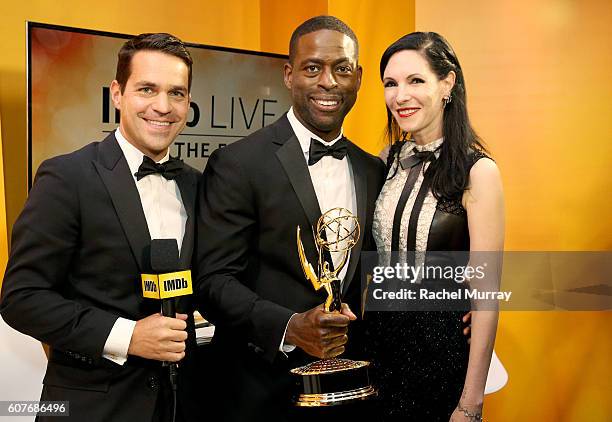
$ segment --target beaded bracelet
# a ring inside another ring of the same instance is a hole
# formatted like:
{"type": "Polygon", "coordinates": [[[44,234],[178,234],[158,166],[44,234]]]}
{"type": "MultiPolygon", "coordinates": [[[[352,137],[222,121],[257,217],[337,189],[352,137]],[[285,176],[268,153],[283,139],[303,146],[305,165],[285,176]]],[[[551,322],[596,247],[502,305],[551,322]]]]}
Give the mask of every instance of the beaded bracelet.
{"type": "Polygon", "coordinates": [[[469,418],[474,421],[479,422],[485,422],[482,418],[482,414],[478,412],[470,413],[467,409],[462,407],[458,404],[456,409],[463,413],[465,417],[469,418]]]}

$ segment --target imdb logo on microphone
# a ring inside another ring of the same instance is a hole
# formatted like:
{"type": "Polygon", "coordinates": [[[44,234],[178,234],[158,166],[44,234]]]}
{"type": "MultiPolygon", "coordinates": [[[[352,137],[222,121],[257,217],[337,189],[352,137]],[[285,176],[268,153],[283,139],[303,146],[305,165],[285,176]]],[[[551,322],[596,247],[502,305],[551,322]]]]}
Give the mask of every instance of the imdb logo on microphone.
{"type": "Polygon", "coordinates": [[[160,274],[141,274],[143,297],[154,299],[164,299],[193,294],[192,285],[191,270],[160,274]]]}

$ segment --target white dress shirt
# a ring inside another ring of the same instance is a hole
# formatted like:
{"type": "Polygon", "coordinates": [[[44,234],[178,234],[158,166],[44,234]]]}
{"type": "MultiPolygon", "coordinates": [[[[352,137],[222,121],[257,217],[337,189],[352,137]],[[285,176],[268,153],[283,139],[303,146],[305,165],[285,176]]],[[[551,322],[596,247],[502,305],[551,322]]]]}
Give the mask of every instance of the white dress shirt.
{"type": "MultiPolygon", "coordinates": [[[[133,176],[140,198],[151,239],[168,238],[176,238],[178,243],[179,253],[183,240],[187,215],[183,203],[178,185],[174,180],[168,180],[159,174],[152,174],[137,180],[135,175],[143,160],[144,154],[126,140],[118,128],[115,132],[115,136],[128,164],[130,172],[133,176]]],[[[130,342],[136,322],[120,317],[115,323],[108,337],[103,350],[103,357],[121,365],[125,363],[130,342]]],[[[165,156],[158,163],[169,161],[169,149],[165,156]]]]}
{"type": "MultiPolygon", "coordinates": [[[[340,207],[345,208],[357,215],[356,195],[352,170],[347,156],[340,160],[330,156],[324,156],[316,163],[308,167],[311,179],[321,212],[324,213],[330,209],[340,207]]],[[[324,141],[304,126],[296,117],[292,106],[287,114],[289,122],[300,144],[306,163],[308,163],[311,137],[317,140],[329,147],[342,138],[343,134],[342,130],[337,138],[329,142],[324,141]]],[[[350,257],[338,275],[343,284],[348,267],[350,257]]],[[[284,334],[280,349],[285,352],[291,351],[296,347],[284,343],[284,334]]],[[[331,254],[334,265],[338,264],[343,256],[341,252],[331,254]]],[[[327,232],[328,239],[332,238],[331,233],[327,232]]]]}

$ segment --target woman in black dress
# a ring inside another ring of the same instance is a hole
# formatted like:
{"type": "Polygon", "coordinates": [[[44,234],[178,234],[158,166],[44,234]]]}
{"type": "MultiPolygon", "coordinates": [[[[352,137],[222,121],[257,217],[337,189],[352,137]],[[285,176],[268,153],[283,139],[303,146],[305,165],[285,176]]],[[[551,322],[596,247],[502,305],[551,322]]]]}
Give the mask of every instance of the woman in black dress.
{"type": "MultiPolygon", "coordinates": [[[[390,251],[399,251],[400,259],[413,259],[412,264],[426,251],[472,251],[503,251],[504,221],[503,196],[499,171],[494,161],[485,154],[485,149],[472,128],[467,115],[464,77],[456,55],[446,40],[436,33],[415,32],[401,38],[387,48],[381,59],[380,72],[384,87],[388,121],[387,131],[391,145],[387,160],[389,175],[376,204],[373,233],[381,256],[390,251]],[[411,251],[417,253],[415,258],[408,258],[411,251]]],[[[478,421],[481,416],[486,379],[494,343],[498,314],[493,310],[472,311],[471,340],[469,346],[463,334],[462,317],[466,311],[366,312],[368,341],[379,394],[379,411],[382,420],[427,421],[478,421]]]]}

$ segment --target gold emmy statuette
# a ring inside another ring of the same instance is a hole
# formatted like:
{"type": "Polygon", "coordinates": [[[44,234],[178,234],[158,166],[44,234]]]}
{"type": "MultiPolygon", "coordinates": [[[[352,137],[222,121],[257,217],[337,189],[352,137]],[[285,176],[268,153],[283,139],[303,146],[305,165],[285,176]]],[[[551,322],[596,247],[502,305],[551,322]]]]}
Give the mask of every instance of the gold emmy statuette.
{"type": "MultiPolygon", "coordinates": [[[[324,288],[327,293],[327,299],[324,306],[326,312],[339,312],[341,308],[341,294],[339,274],[347,262],[351,250],[359,240],[360,228],[357,217],[345,208],[333,208],[323,214],[319,219],[313,233],[318,254],[317,270],[308,262],[301,239],[299,225],[297,229],[297,246],[301,264],[306,279],[310,281],[316,290],[324,288]],[[325,251],[335,254],[340,253],[340,260],[335,267],[325,260],[325,251]]],[[[367,399],[378,394],[369,381],[368,370],[369,362],[337,358],[318,360],[290,371],[293,375],[301,377],[300,390],[295,399],[295,405],[302,407],[317,407],[339,405],[354,401],[367,399]]]]}

